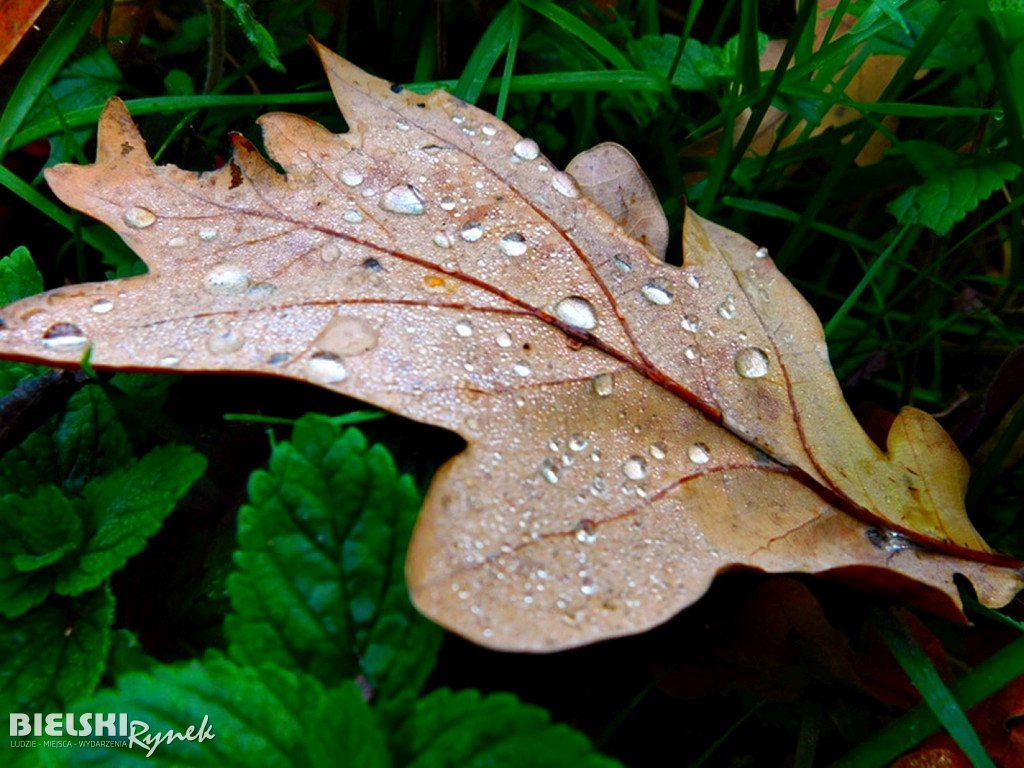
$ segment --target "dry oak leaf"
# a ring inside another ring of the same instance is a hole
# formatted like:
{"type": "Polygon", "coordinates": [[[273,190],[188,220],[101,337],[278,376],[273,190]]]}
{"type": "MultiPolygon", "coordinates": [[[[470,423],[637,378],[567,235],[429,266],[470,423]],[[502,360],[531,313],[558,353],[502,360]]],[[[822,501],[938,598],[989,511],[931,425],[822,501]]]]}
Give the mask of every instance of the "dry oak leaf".
{"type": "MultiPolygon", "coordinates": [[[[909,408],[898,414],[883,452],[863,433],[844,401],[830,367],[821,326],[810,308],[774,266],[764,249],[690,212],[686,217],[683,268],[663,263],[542,156],[536,143],[443,91],[424,96],[391,87],[319,46],[319,52],[351,131],[337,136],[302,116],[271,114],[260,119],[268,152],[286,172],[280,175],[242,136],[233,135],[234,157],[220,170],[202,175],[152,163],[124,104],[112,100],[101,119],[97,162],[90,166],[57,166],[46,177],[63,201],[111,225],[148,264],[148,276],[66,287],[12,305],[0,312],[0,356],[75,366],[90,345],[94,367],[145,370],[245,372],[302,379],[460,434],[469,447],[439,470],[424,505],[407,560],[407,580],[416,606],[439,623],[484,645],[509,650],[554,650],[641,631],[663,622],[700,597],[718,571],[738,567],[831,574],[884,587],[949,615],[961,615],[953,574],[966,575],[986,605],[1005,605],[1021,587],[1020,563],[990,551],[966,518],[962,503],[968,468],[948,436],[929,415],[909,408]]],[[[616,163],[618,182],[596,176],[589,188],[620,184],[625,163],[616,163]]],[[[653,236],[659,229],[639,217],[638,235],[653,236]]]]}

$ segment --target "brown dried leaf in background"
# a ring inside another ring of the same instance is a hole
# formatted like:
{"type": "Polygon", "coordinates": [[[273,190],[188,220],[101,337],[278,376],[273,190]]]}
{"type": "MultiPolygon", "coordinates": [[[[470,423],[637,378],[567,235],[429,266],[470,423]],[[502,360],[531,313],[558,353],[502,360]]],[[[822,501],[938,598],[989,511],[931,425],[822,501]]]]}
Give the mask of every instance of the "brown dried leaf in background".
{"type": "Polygon", "coordinates": [[[0,0],[0,64],[4,63],[33,26],[40,15],[49,4],[49,0],[0,0]]]}
{"type": "Polygon", "coordinates": [[[477,642],[501,649],[554,650],[648,629],[700,598],[718,571],[739,567],[829,574],[884,588],[950,615],[960,616],[954,574],[967,576],[986,605],[1005,605],[1022,586],[1018,562],[990,551],[963,513],[966,462],[932,417],[907,407],[895,418],[884,452],[865,435],[841,397],[816,315],[774,266],[764,249],[690,212],[684,225],[684,266],[665,264],[540,154],[539,146],[488,114],[439,91],[425,96],[394,89],[320,47],[319,51],[351,131],[337,136],[306,118],[274,113],[260,119],[268,151],[286,172],[279,175],[242,136],[233,136],[234,158],[220,170],[202,175],[152,163],[123,103],[113,100],[101,119],[97,164],[52,168],[47,179],[61,199],[112,226],[147,261],[148,276],[61,288],[10,306],[0,313],[0,356],[75,366],[90,345],[96,368],[256,373],[302,379],[461,434],[469,447],[439,470],[425,502],[407,560],[407,580],[417,606],[435,620],[477,642]]]}

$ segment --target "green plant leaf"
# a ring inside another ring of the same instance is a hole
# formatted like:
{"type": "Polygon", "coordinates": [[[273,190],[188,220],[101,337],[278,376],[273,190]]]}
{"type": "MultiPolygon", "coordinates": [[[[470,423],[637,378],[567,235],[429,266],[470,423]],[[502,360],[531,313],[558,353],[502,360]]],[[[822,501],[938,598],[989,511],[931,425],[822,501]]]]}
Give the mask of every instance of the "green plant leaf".
{"type": "Polygon", "coordinates": [[[158,531],[164,518],[173,510],[179,500],[205,471],[207,459],[184,446],[169,445],[157,448],[127,466],[88,483],[84,489],[77,508],[90,535],[85,539],[79,561],[74,569],[63,573],[57,583],[57,591],[63,594],[76,594],[95,585],[123,566],[125,560],[143,549],[146,539],[158,531]]]}
{"type": "Polygon", "coordinates": [[[149,759],[146,750],[134,746],[130,749],[88,747],[66,750],[70,765],[135,766],[158,764],[165,765],[212,765],[243,768],[315,768],[339,765],[354,768],[386,768],[390,765],[383,736],[356,686],[350,681],[329,692],[313,678],[266,665],[259,669],[241,667],[212,653],[207,659],[173,667],[157,666],[152,671],[121,676],[116,690],[102,692],[74,708],[78,712],[127,712],[129,721],[138,720],[148,725],[148,733],[185,732],[190,725],[198,731],[205,718],[211,737],[193,741],[179,740],[158,745],[149,759]]]}
{"type": "MultiPolygon", "coordinates": [[[[721,47],[707,45],[693,38],[687,39],[672,78],[672,85],[682,90],[714,92],[722,84],[735,78],[738,59],[739,37],[734,35],[721,47]]],[[[631,44],[631,51],[647,70],[668,76],[679,45],[679,39],[677,35],[667,34],[660,36],[645,36],[631,44]]],[[[763,55],[768,38],[762,33],[758,33],[758,52],[763,55]]]]}
{"type": "Polygon", "coordinates": [[[72,495],[80,493],[88,481],[123,466],[130,456],[130,448],[127,437],[108,398],[100,387],[92,385],[84,387],[69,398],[65,412],[59,417],[38,429],[18,446],[9,451],[0,465],[0,489],[25,495],[40,485],[51,484],[59,486],[72,495]]]}
{"type": "Polygon", "coordinates": [[[110,641],[110,627],[113,620],[114,603],[108,587],[104,587],[71,599],[54,599],[15,619],[0,619],[0,710],[20,713],[66,711],[68,704],[91,692],[100,678],[110,641]]]}
{"type": "Polygon", "coordinates": [[[46,567],[56,564],[80,543],[82,536],[82,525],[71,503],[58,488],[48,485],[40,488],[29,498],[10,494],[0,497],[0,614],[10,617],[18,616],[44,601],[55,585],[57,578],[56,569],[46,567]]]}
{"type": "Polygon", "coordinates": [[[280,60],[277,44],[268,30],[256,20],[250,5],[242,0],[223,0],[224,4],[232,13],[246,37],[255,48],[262,61],[275,70],[284,72],[285,68],[280,60]]]}
{"type": "Polygon", "coordinates": [[[227,581],[234,612],[224,624],[234,658],[251,663],[267,660],[288,668],[310,672],[329,685],[362,672],[384,697],[399,691],[417,691],[432,669],[441,632],[412,609],[404,582],[404,556],[420,501],[410,477],[399,477],[389,454],[380,446],[369,447],[358,429],[342,430],[328,417],[308,414],[296,423],[291,440],[275,446],[268,471],[255,471],[249,482],[250,504],[242,509],[239,520],[239,547],[235,557],[238,570],[227,581]]]}
{"type": "MultiPolygon", "coordinates": [[[[108,98],[117,94],[124,86],[124,80],[113,58],[105,47],[99,47],[69,64],[36,103],[25,119],[27,124],[49,119],[61,120],[66,113],[91,106],[104,104],[108,98]]],[[[57,133],[50,136],[51,151],[47,161],[47,166],[75,159],[74,148],[67,146],[65,134],[57,133]]],[[[94,127],[89,126],[72,132],[74,142],[80,147],[94,131],[94,127]]]]}
{"type": "Polygon", "coordinates": [[[205,458],[182,446],[169,446],[155,449],[142,458],[88,483],[79,498],[71,500],[54,485],[43,485],[29,497],[10,494],[0,497],[0,613],[14,617],[43,601],[51,590],[71,596],[95,587],[144,547],[146,539],[155,533],[181,497],[205,469],[205,458]]]}
{"type": "Polygon", "coordinates": [[[921,224],[941,235],[947,234],[955,225],[1005,183],[1019,175],[1020,167],[1014,163],[988,156],[961,156],[931,142],[906,142],[900,147],[924,178],[924,183],[909,188],[889,204],[888,209],[901,225],[921,224]]]}
{"type": "Polygon", "coordinates": [[[512,694],[494,694],[486,697],[474,690],[455,692],[441,689],[417,701],[409,716],[397,729],[391,739],[395,757],[395,764],[412,768],[467,768],[471,766],[494,768],[515,768],[526,765],[536,768],[613,768],[618,762],[597,752],[585,736],[565,725],[551,723],[549,713],[542,709],[522,703],[512,694]]]}
{"type": "Polygon", "coordinates": [[[0,306],[7,305],[17,300],[43,291],[43,280],[27,248],[22,246],[17,248],[8,255],[0,260],[0,306]]]}

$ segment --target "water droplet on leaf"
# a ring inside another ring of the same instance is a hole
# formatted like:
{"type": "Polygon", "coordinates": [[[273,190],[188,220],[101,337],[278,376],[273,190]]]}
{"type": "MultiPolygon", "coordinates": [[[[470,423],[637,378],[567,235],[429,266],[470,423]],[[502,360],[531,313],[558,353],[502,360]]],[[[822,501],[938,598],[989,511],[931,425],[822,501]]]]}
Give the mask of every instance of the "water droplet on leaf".
{"type": "Polygon", "coordinates": [[[413,186],[405,184],[401,184],[392,187],[385,193],[380,202],[381,209],[391,212],[406,215],[417,215],[425,213],[425,200],[421,193],[413,186]]]}
{"type": "Polygon", "coordinates": [[[709,462],[710,458],[709,450],[707,445],[703,443],[693,443],[688,449],[687,453],[689,460],[696,464],[705,464],[709,462]]]}
{"type": "Polygon", "coordinates": [[[135,206],[130,208],[124,213],[123,220],[130,227],[137,229],[147,228],[156,222],[157,216],[151,211],[145,208],[135,206]]]}
{"type": "Polygon", "coordinates": [[[471,222],[466,224],[460,232],[460,237],[467,242],[477,242],[484,234],[483,228],[479,222],[471,222]]]}
{"type": "Polygon", "coordinates": [[[74,351],[84,348],[88,342],[88,338],[78,326],[70,323],[62,322],[50,326],[43,334],[43,344],[51,349],[61,351],[74,351]]]}
{"type": "Polygon", "coordinates": [[[571,296],[560,301],[555,307],[555,313],[560,320],[572,326],[586,330],[590,330],[596,327],[597,320],[594,308],[589,301],[581,297],[571,296]]]}
{"type": "Polygon", "coordinates": [[[601,397],[606,397],[611,395],[614,390],[614,380],[612,375],[608,373],[600,373],[591,380],[591,385],[594,392],[601,397]]]}
{"type": "Polygon", "coordinates": [[[513,257],[521,256],[527,252],[527,245],[524,237],[521,233],[516,232],[504,235],[499,242],[499,248],[506,256],[513,257]]]}
{"type": "Polygon", "coordinates": [[[751,379],[761,378],[767,375],[769,371],[769,360],[766,354],[761,349],[754,347],[748,347],[743,349],[736,355],[735,362],[736,371],[744,378],[751,379]]]}
{"type": "Polygon", "coordinates": [[[646,300],[655,305],[664,306],[670,304],[673,300],[673,294],[670,290],[655,282],[647,282],[641,289],[641,293],[646,300]]]}
{"type": "Polygon", "coordinates": [[[525,160],[532,160],[537,158],[540,153],[539,147],[536,141],[528,138],[524,138],[517,141],[512,150],[516,156],[525,160]]]}

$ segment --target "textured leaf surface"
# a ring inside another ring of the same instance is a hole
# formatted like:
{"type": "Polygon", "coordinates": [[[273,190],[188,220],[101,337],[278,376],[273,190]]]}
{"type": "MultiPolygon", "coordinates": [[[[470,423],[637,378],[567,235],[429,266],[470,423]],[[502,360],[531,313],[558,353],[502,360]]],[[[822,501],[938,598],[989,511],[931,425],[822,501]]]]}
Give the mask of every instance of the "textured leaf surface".
{"type": "Polygon", "coordinates": [[[923,224],[940,235],[945,235],[960,221],[993,193],[1020,173],[1020,167],[1013,163],[985,157],[962,157],[932,142],[907,142],[901,147],[924,178],[924,183],[909,188],[889,204],[889,210],[901,224],[923,224]]]}
{"type": "Polygon", "coordinates": [[[111,225],[148,263],[150,274],[117,282],[69,287],[18,303],[0,313],[0,355],[74,366],[91,343],[94,365],[139,370],[243,371],[304,379],[463,435],[469,448],[438,471],[410,547],[406,573],[417,607],[455,631],[495,647],[544,651],[653,627],[698,598],[723,568],[824,572],[878,587],[952,615],[960,610],[953,575],[968,576],[985,604],[1004,605],[1021,587],[1018,562],[990,551],[963,513],[967,464],[934,418],[908,407],[894,421],[884,452],[862,431],[840,395],[818,319],[761,248],[690,212],[684,227],[684,267],[666,265],[542,156],[536,144],[485,113],[438,91],[426,96],[396,90],[321,48],[320,53],[351,132],[338,136],[301,117],[274,113],[261,119],[267,149],[287,173],[277,173],[242,136],[234,136],[235,156],[223,169],[202,175],[152,163],[123,104],[113,101],[102,118],[96,165],[50,169],[47,178],[59,197],[111,225]]]}
{"type": "Polygon", "coordinates": [[[410,478],[398,476],[390,455],[380,446],[369,447],[357,429],[343,431],[325,417],[308,416],[297,422],[291,441],[275,446],[268,471],[255,472],[250,482],[250,504],[240,511],[238,569],[227,582],[235,613],[227,618],[226,629],[234,656],[253,665],[269,660],[283,667],[310,673],[329,685],[362,673],[383,695],[417,691],[431,671],[441,633],[412,609],[403,577],[403,562],[420,501],[410,478]]]}
{"type": "Polygon", "coordinates": [[[615,768],[620,763],[596,752],[586,737],[564,725],[551,723],[549,714],[540,708],[524,704],[510,694],[483,696],[477,691],[454,692],[439,690],[418,701],[413,711],[392,737],[395,753],[395,764],[412,768],[458,768],[474,766],[496,768],[514,768],[525,765],[537,768],[560,768],[567,765],[582,768],[615,768]]]}
{"type": "Polygon", "coordinates": [[[205,459],[182,446],[156,448],[141,459],[88,482],[78,497],[70,498],[55,485],[43,485],[26,496],[6,493],[0,500],[0,613],[14,617],[44,600],[51,590],[73,596],[98,585],[144,547],[146,539],[158,531],[162,521],[205,469],[205,459]]]}
{"type": "Polygon", "coordinates": [[[113,597],[105,587],[68,600],[53,600],[14,619],[0,619],[0,707],[6,712],[67,712],[67,705],[89,693],[99,680],[106,658],[114,609],[113,597]]]}
{"type": "Polygon", "coordinates": [[[174,730],[183,734],[190,725],[198,730],[205,717],[214,736],[201,741],[176,741],[158,746],[150,758],[143,749],[88,747],[64,750],[71,765],[132,766],[153,764],[172,765],[265,766],[269,768],[309,768],[342,764],[356,768],[386,768],[389,764],[384,738],[353,682],[328,691],[314,678],[296,675],[271,665],[256,669],[239,667],[224,658],[213,657],[176,667],[157,666],[151,672],[128,674],[118,679],[117,691],[105,691],[75,707],[78,712],[127,712],[129,721],[139,720],[149,725],[149,734],[174,730]]]}

